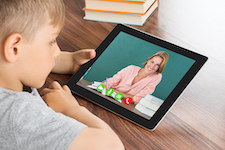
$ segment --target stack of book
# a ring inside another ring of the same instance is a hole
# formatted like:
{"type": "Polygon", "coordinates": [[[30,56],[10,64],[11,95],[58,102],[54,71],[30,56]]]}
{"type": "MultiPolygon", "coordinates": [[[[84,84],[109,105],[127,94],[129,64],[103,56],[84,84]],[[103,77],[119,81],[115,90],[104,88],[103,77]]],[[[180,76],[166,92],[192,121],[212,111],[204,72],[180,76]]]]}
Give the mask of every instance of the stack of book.
{"type": "Polygon", "coordinates": [[[85,0],[85,5],[84,12],[85,10],[85,15],[84,19],[89,20],[100,21],[107,22],[120,23],[134,25],[140,25],[140,26],[144,24],[152,14],[154,14],[155,10],[158,8],[159,4],[158,0],[85,0]]]}
{"type": "Polygon", "coordinates": [[[136,109],[141,112],[141,113],[146,115],[150,117],[152,117],[162,104],[164,102],[163,100],[156,97],[152,95],[148,94],[143,98],[139,101],[139,103],[135,106],[135,110],[136,109]]]}

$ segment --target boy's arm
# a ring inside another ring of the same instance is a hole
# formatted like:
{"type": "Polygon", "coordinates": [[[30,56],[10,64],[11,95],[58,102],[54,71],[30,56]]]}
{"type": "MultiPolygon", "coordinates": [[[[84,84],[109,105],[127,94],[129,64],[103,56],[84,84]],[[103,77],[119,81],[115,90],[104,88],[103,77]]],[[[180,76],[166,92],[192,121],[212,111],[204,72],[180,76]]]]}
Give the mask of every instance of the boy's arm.
{"type": "Polygon", "coordinates": [[[88,127],[83,130],[79,134],[74,140],[71,145],[70,144],[69,150],[80,149],[85,149],[100,150],[111,149],[120,150],[124,149],[123,145],[119,138],[118,137],[108,125],[102,120],[94,115],[90,112],[84,107],[80,106],[74,97],[71,93],[69,88],[65,85],[66,86],[61,87],[58,82],[53,82],[50,86],[49,88],[46,88],[41,91],[42,98],[43,98],[47,105],[57,112],[63,113],[64,114],[70,117],[75,119],[80,122],[88,126],[88,127]]]}
{"type": "Polygon", "coordinates": [[[62,51],[60,55],[55,59],[55,65],[52,71],[53,73],[68,74],[74,74],[80,67],[82,65],[95,57],[96,54],[94,49],[83,49],[85,50],[81,50],[74,52],[68,52],[62,51]]]}
{"type": "Polygon", "coordinates": [[[77,109],[73,109],[70,113],[72,114],[69,116],[74,116],[75,119],[89,126],[82,131],[78,135],[74,140],[70,146],[68,150],[86,149],[89,150],[104,150],[108,149],[117,150],[123,150],[124,148],[122,143],[118,137],[110,127],[104,122],[102,120],[91,113],[85,108],[81,107],[77,109]],[[80,115],[75,115],[75,114],[79,114],[80,115]]]}

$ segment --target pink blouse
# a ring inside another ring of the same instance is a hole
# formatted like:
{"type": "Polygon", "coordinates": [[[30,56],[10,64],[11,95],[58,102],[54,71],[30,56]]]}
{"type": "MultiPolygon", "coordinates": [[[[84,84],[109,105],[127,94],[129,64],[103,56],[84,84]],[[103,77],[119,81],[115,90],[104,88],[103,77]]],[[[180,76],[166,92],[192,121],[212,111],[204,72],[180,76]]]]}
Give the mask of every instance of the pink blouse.
{"type": "Polygon", "coordinates": [[[135,105],[136,104],[140,101],[140,99],[144,97],[148,94],[152,94],[154,92],[155,88],[160,82],[162,78],[162,74],[160,73],[155,73],[148,76],[143,79],[132,85],[133,79],[137,76],[139,71],[141,68],[137,66],[131,65],[123,69],[116,74],[111,78],[108,79],[108,84],[109,88],[113,88],[124,93],[128,94],[133,95],[133,100],[135,105]]]}

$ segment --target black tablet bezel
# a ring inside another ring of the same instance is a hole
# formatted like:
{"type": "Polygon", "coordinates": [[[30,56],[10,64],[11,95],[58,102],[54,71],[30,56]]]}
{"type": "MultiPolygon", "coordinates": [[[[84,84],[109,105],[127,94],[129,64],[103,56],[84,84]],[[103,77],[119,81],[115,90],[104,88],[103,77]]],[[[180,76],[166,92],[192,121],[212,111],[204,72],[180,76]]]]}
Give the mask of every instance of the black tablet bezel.
{"type": "Polygon", "coordinates": [[[105,39],[99,46],[96,50],[96,57],[87,63],[82,66],[72,77],[67,84],[73,92],[89,100],[94,103],[99,105],[129,120],[134,123],[139,125],[149,130],[154,130],[159,122],[165,115],[183,91],[207,60],[208,58],[202,55],[186,49],[171,43],[149,34],[131,27],[122,24],[118,24],[105,39]],[[196,61],[189,70],[166,99],[159,109],[155,113],[150,120],[144,118],[131,111],[116,104],[110,101],[109,101],[102,97],[93,93],[86,89],[76,84],[85,73],[92,65],[104,51],[114,39],[121,31],[139,38],[174,52],[192,59],[196,61]]]}

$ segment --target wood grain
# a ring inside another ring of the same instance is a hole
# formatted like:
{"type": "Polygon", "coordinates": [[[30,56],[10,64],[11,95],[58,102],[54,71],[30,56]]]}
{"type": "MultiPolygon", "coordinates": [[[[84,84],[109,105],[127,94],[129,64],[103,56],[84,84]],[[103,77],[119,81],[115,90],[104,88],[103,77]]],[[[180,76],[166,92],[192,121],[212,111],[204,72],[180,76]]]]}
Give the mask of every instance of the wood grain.
{"type": "MultiPolygon", "coordinates": [[[[188,13],[184,16],[181,15],[183,10],[190,10],[190,5],[185,6],[184,4],[189,4],[187,0],[182,1],[176,0],[161,0],[159,8],[153,16],[146,22],[144,26],[132,26],[184,47],[200,53],[207,54],[209,60],[182,94],[179,99],[154,132],[150,132],[84,99],[76,95],[75,96],[81,105],[85,106],[86,108],[109,124],[121,139],[127,150],[170,149],[225,149],[225,80],[224,76],[225,72],[225,65],[216,55],[212,55],[211,47],[203,46],[205,41],[200,38],[204,39],[205,34],[194,36],[192,31],[201,30],[201,34],[208,31],[202,29],[200,24],[204,25],[209,21],[205,18],[199,22],[190,22],[190,24],[181,23],[186,22],[188,18],[196,17],[196,12],[188,13]],[[192,30],[193,26],[196,29],[192,30]]],[[[97,48],[98,46],[116,25],[116,24],[83,20],[84,14],[83,9],[85,5],[84,0],[64,0],[66,7],[66,23],[58,39],[58,43],[61,49],[67,51],[75,51],[86,48],[97,48]]],[[[48,87],[51,82],[55,80],[59,81],[62,85],[67,83],[71,75],[66,75],[50,74],[43,88],[48,87]]],[[[191,5],[194,10],[205,11],[204,7],[197,5],[191,5]]],[[[213,41],[220,40],[220,36],[214,36],[213,41]]],[[[222,24],[216,26],[223,31],[224,26],[222,24]]],[[[222,44],[217,46],[217,48],[225,49],[222,44]]]]}

